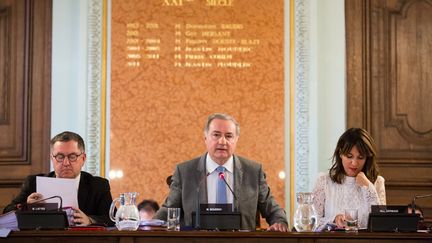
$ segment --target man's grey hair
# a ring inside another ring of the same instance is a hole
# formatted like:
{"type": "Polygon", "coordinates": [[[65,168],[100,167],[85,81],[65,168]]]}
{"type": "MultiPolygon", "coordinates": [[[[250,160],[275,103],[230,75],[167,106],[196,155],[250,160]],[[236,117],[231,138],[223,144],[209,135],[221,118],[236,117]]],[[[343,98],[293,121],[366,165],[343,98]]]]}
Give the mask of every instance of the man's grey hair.
{"type": "Polygon", "coordinates": [[[235,124],[236,130],[236,135],[239,136],[240,134],[240,128],[239,124],[235,119],[235,118],[230,115],[223,113],[214,113],[209,116],[208,117],[205,126],[204,130],[204,134],[207,134],[209,130],[209,127],[211,123],[214,119],[219,119],[224,120],[231,121],[235,124]]]}

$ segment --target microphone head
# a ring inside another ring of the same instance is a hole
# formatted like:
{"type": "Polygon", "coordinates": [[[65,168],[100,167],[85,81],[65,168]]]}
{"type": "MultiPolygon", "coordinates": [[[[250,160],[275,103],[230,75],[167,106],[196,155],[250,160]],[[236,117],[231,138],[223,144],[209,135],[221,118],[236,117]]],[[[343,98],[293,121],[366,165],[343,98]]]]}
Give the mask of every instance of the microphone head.
{"type": "Polygon", "coordinates": [[[220,179],[224,180],[225,178],[225,177],[223,172],[219,172],[219,175],[218,175],[220,179]]]}

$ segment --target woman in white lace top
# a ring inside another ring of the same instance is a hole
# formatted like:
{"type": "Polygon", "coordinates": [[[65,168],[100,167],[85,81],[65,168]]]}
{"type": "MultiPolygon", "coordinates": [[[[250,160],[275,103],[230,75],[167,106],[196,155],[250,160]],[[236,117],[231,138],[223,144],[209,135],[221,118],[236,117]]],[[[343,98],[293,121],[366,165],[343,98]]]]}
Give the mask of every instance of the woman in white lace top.
{"type": "Polygon", "coordinates": [[[333,223],[343,229],[345,220],[344,209],[353,208],[358,208],[359,227],[363,228],[367,227],[368,216],[370,211],[371,205],[386,205],[386,200],[384,178],[380,176],[376,159],[376,148],[373,140],[366,130],[359,128],[350,128],[340,137],[333,155],[333,164],[328,174],[324,173],[320,174],[318,178],[313,192],[314,196],[314,206],[317,211],[319,220],[319,227],[322,227],[328,223],[333,223]]]}

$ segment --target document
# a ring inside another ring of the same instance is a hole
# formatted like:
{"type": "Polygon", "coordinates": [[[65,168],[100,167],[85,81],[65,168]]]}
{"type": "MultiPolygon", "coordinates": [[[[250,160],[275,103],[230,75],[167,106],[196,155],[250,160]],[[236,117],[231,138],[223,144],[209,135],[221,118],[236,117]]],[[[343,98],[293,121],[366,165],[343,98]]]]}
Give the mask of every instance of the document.
{"type": "MultiPolygon", "coordinates": [[[[75,179],[56,178],[48,177],[39,177],[39,175],[36,179],[36,191],[44,196],[44,198],[48,198],[54,196],[58,196],[62,198],[62,207],[78,207],[77,194],[77,187],[76,183],[77,183],[75,179]]],[[[46,201],[46,202],[51,203],[60,203],[58,198],[54,198],[46,201]]]]}
{"type": "Polygon", "coordinates": [[[140,220],[140,226],[162,226],[166,224],[167,223],[163,220],[155,219],[151,219],[147,220],[140,220]]]}
{"type": "Polygon", "coordinates": [[[6,234],[6,237],[10,230],[18,230],[18,225],[16,216],[15,211],[10,211],[10,212],[3,214],[0,215],[0,228],[2,235],[0,237],[4,237],[3,234],[6,234]]]}
{"type": "Polygon", "coordinates": [[[9,234],[11,231],[10,229],[0,228],[0,238],[6,238],[9,234]]]}

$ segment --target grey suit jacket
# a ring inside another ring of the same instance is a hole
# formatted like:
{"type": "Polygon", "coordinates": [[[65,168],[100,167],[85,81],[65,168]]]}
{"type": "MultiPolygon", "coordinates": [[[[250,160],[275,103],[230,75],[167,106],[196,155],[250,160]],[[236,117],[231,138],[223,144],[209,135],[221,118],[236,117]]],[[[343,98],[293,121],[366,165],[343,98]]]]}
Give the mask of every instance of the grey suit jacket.
{"type": "MultiPolygon", "coordinates": [[[[276,223],[283,223],[288,225],[285,212],[276,202],[270,191],[265,178],[265,174],[262,169],[262,165],[242,157],[234,155],[234,190],[237,200],[234,200],[234,206],[241,214],[242,219],[241,226],[242,229],[255,230],[256,224],[256,213],[258,209],[269,225],[276,223]]],[[[206,171],[205,167],[206,153],[200,157],[178,164],[172,177],[172,181],[169,194],[162,206],[153,218],[166,220],[168,207],[178,207],[182,209],[182,215],[181,217],[182,225],[192,226],[192,217],[191,213],[197,209],[197,193],[199,193],[200,199],[200,203],[207,203],[206,171]]]]}

